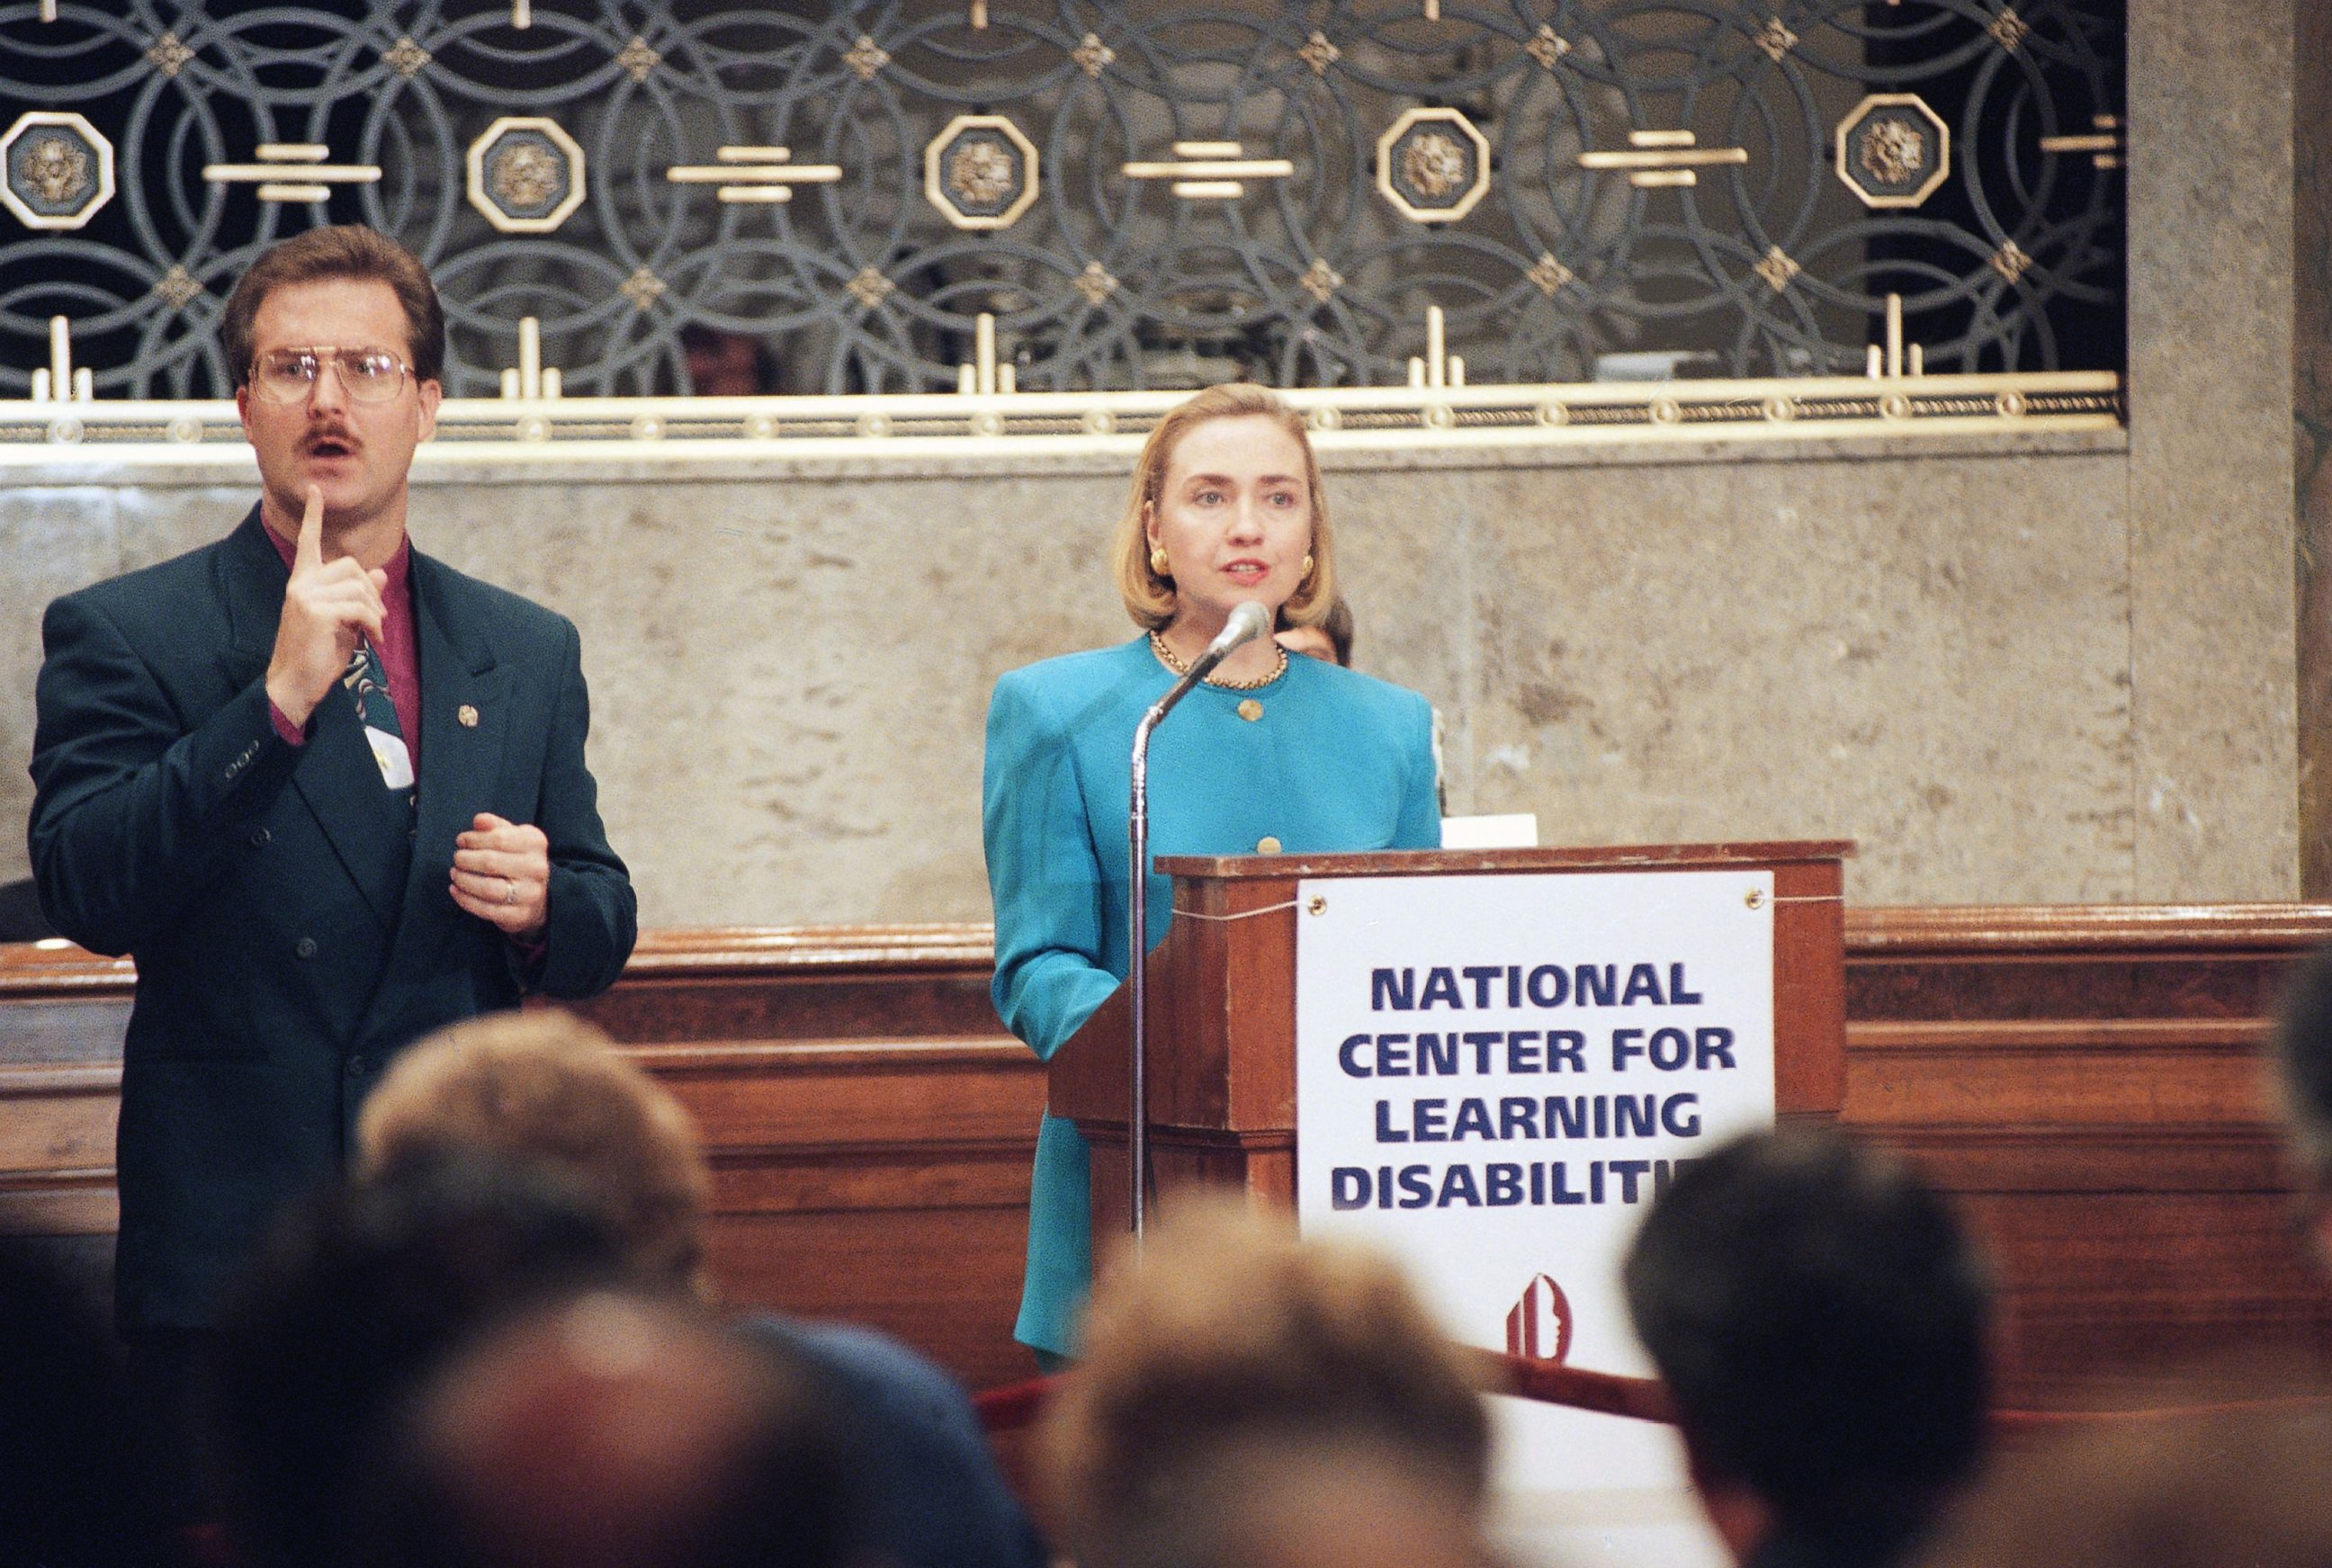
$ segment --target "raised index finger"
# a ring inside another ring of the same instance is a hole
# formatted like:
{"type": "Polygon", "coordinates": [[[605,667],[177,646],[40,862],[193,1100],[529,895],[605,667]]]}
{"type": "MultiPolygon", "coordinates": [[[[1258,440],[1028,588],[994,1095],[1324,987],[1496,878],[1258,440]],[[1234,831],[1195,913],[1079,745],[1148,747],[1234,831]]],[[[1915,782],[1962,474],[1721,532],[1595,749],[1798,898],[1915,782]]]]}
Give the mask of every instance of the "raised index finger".
{"type": "Polygon", "coordinates": [[[323,502],[320,486],[311,483],[306,488],[304,510],[295,547],[294,569],[314,570],[321,566],[320,540],[323,502]]]}

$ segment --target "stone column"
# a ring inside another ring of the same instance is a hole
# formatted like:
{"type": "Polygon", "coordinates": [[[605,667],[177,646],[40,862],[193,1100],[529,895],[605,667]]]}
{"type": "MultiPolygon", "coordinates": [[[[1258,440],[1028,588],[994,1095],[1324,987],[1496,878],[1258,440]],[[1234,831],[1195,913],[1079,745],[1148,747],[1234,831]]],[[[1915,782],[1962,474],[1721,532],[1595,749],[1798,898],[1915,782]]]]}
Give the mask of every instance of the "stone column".
{"type": "Polygon", "coordinates": [[[2295,602],[2284,574],[2292,540],[2289,358],[2292,351],[2291,152],[2294,16],[2323,9],[2317,0],[2266,0],[2238,5],[2136,0],[2129,7],[2128,339],[2132,779],[2136,824],[2133,896],[2136,902],[2286,899],[2299,894],[2293,663],[2295,602]]]}
{"type": "Polygon", "coordinates": [[[2310,899],[2332,898],[2332,8],[2303,3],[2295,16],[2293,393],[2294,460],[2299,619],[2297,640],[2299,814],[2302,891],[2310,899]]]}

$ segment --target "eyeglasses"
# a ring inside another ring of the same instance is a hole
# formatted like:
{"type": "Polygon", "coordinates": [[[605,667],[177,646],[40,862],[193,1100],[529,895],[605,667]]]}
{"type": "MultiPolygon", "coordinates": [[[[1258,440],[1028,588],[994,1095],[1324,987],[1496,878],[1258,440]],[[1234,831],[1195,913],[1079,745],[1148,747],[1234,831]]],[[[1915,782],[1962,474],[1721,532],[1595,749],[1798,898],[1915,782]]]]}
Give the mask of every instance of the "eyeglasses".
{"type": "Polygon", "coordinates": [[[272,401],[287,405],[306,400],[329,363],[337,368],[341,387],[353,401],[381,404],[397,397],[412,368],[387,350],[376,348],[350,349],[311,347],[274,349],[259,356],[252,368],[251,385],[272,401]]]}

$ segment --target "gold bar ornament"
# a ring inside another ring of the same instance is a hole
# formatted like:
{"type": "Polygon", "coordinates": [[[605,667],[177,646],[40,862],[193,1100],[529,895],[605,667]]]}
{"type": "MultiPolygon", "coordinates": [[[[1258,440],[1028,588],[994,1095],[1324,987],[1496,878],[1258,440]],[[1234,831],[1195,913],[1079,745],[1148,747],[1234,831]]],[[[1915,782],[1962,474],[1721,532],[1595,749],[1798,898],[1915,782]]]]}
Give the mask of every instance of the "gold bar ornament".
{"type": "Polygon", "coordinates": [[[1245,195],[1245,180],[1290,177],[1294,173],[1293,161],[1282,158],[1247,158],[1240,142],[1185,140],[1172,143],[1173,161],[1127,161],[1121,171],[1127,179],[1171,181],[1171,194],[1188,199],[1234,199],[1245,195]]]}
{"type": "Polygon", "coordinates": [[[778,146],[730,145],[716,149],[714,165],[674,166],[667,168],[668,182],[687,185],[715,185],[718,200],[729,204],[768,205],[790,201],[793,185],[839,183],[843,172],[837,165],[793,164],[789,148],[778,146]]]}
{"type": "Polygon", "coordinates": [[[2110,114],[2091,117],[2095,134],[2073,134],[2041,137],[2038,145],[2042,151],[2054,154],[2091,153],[2093,167],[2099,169],[2119,167],[2124,143],[2118,118],[2110,114]]]}
{"type": "Polygon", "coordinates": [[[963,396],[1014,395],[1017,391],[1016,368],[1008,361],[999,361],[996,347],[994,314],[983,311],[975,317],[975,360],[959,366],[958,392],[963,396]]]}
{"type": "Polygon", "coordinates": [[[337,165],[327,162],[330,149],[325,145],[311,143],[261,143],[253,148],[254,163],[205,165],[202,178],[213,184],[255,183],[257,197],[263,202],[307,204],[326,200],[336,184],[376,184],[383,177],[380,167],[370,165],[337,165]]]}
{"type": "Polygon", "coordinates": [[[1924,378],[1924,348],[1916,342],[1906,345],[1903,302],[1899,292],[1886,295],[1885,344],[1872,343],[1866,347],[1866,377],[1873,381],[1924,378]]]}
{"type": "Polygon", "coordinates": [[[1427,309],[1427,353],[1422,357],[1411,357],[1408,363],[1409,387],[1419,390],[1440,390],[1463,387],[1466,384],[1464,359],[1446,353],[1446,320],[1443,309],[1436,304],[1427,309]]]}
{"type": "Polygon", "coordinates": [[[1630,150],[1586,151],[1578,154],[1578,166],[1586,170],[1628,171],[1630,183],[1638,188],[1689,187],[1696,185],[1699,167],[1748,164],[1749,158],[1746,148],[1697,148],[1696,133],[1689,130],[1639,130],[1629,133],[1630,150]]]}

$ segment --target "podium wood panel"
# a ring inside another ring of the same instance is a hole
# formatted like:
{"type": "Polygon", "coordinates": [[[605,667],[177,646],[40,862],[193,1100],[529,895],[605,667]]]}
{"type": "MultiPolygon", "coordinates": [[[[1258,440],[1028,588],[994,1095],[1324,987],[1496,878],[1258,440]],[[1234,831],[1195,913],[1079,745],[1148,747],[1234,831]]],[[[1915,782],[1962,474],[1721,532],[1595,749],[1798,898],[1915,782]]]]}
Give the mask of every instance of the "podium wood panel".
{"type": "MultiPolygon", "coordinates": [[[[1846,1038],[1841,1122],[1909,1149],[1956,1198],[1995,1256],[2008,1314],[2006,1402],[2044,1409],[2098,1401],[2120,1378],[2187,1355],[2282,1342],[2332,1345],[2332,1286],[2306,1265],[2289,1227],[2289,1186],[2258,1073],[2256,1045],[2292,958],[2332,935],[2332,905],[1859,909],[1844,912],[1846,1038]]],[[[1018,1378],[1032,1363],[1008,1338],[1021,1269],[1028,1170],[1045,1069],[999,1028],[987,1001],[991,938],[984,925],[651,932],[617,988],[588,1009],[689,1104],[706,1133],[717,1174],[712,1263],[731,1302],[867,1320],[901,1334],[979,1387],[1018,1378]]],[[[113,1229],[112,1132],[130,967],[78,951],[0,946],[0,1235],[83,1257],[102,1248],[113,1229]]],[[[1161,1146],[1161,1171],[1204,1171],[1213,1151],[1161,1146]]],[[[1285,1154],[1259,1133],[1239,1157],[1259,1162],[1285,1154]]]]}
{"type": "MultiPolygon", "coordinates": [[[[1302,881],[1354,876],[1446,876],[1770,870],[1774,877],[1774,971],[1777,1108],[1783,1116],[1835,1117],[1844,1097],[1841,866],[1851,843],[1825,841],[1605,847],[1425,851],[1304,856],[1159,856],[1156,865],[1172,877],[1177,919],[1148,959],[1149,1040],[1147,1083],[1153,1184],[1161,1194],[1186,1183],[1235,1186],[1284,1207],[1295,1203],[1296,895],[1302,881]]],[[[1093,1226],[1097,1257],[1104,1256],[1130,1208],[1126,1171],[1130,1000],[1121,987],[1050,1061],[1051,1108],[1075,1120],[1093,1148],[1093,1226]]]]}

